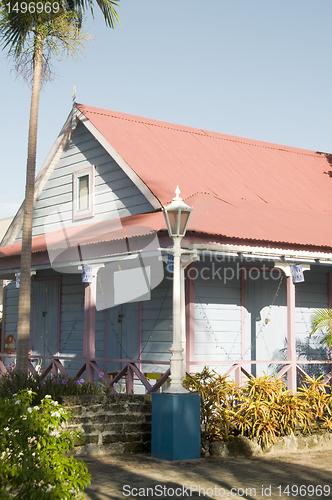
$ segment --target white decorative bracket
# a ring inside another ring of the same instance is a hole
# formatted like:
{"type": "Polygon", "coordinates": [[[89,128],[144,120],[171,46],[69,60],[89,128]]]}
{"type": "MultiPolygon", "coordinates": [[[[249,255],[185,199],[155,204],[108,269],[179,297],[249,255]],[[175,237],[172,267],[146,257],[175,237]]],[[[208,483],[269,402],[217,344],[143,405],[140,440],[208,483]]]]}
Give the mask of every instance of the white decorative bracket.
{"type": "MultiPolygon", "coordinates": [[[[282,270],[285,274],[288,277],[292,276],[291,269],[292,266],[296,264],[276,262],[274,264],[274,268],[278,268],[282,270]]],[[[310,270],[311,268],[309,264],[302,264],[301,262],[302,269],[303,271],[310,270]]]]}

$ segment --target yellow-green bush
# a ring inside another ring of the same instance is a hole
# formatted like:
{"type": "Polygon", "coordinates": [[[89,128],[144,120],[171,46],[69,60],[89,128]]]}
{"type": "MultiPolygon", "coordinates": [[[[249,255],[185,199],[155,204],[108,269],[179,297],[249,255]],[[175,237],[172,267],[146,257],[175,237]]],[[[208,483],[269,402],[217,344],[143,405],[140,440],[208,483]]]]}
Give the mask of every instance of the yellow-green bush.
{"type": "Polygon", "coordinates": [[[184,386],[193,392],[200,392],[201,398],[202,438],[209,440],[222,440],[227,441],[240,434],[256,440],[263,446],[267,446],[276,441],[277,437],[298,433],[306,434],[325,429],[332,431],[332,398],[320,380],[305,379],[297,394],[291,394],[287,389],[284,380],[266,376],[250,378],[246,385],[241,387],[231,380],[227,380],[225,376],[221,376],[214,371],[209,371],[206,366],[203,371],[192,376],[187,376],[184,386]]]}

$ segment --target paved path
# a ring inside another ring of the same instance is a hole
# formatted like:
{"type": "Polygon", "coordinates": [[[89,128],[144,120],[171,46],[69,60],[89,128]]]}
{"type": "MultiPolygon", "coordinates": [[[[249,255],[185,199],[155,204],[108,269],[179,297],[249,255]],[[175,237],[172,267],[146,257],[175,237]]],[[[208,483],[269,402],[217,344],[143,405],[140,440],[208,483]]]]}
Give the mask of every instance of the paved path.
{"type": "Polygon", "coordinates": [[[162,498],[181,499],[190,497],[211,498],[219,500],[246,498],[250,500],[276,500],[281,498],[296,499],[332,499],[332,451],[313,451],[291,454],[286,457],[257,457],[249,459],[231,459],[210,457],[192,461],[169,462],[151,458],[150,456],[137,454],[97,457],[83,457],[93,478],[91,484],[86,491],[88,500],[100,500],[146,498],[153,500],[162,498]]]}

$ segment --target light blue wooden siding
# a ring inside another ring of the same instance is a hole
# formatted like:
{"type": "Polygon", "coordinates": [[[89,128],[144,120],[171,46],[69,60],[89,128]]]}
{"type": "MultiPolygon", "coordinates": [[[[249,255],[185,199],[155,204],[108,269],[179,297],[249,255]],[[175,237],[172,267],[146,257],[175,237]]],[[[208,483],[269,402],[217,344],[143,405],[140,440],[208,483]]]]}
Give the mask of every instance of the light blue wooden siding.
{"type": "MultiPolygon", "coordinates": [[[[259,360],[287,360],[287,311],[286,276],[282,272],[282,280],[280,288],[279,282],[271,279],[265,280],[263,275],[257,280],[246,280],[246,332],[250,331],[250,339],[246,338],[246,350],[250,345],[251,358],[259,360]]],[[[310,318],[314,309],[328,307],[328,267],[311,265],[311,271],[305,271],[305,282],[295,284],[296,300],[295,321],[297,358],[299,362],[304,359],[319,360],[324,353],[319,343],[319,337],[309,340],[310,326],[310,318]]],[[[258,375],[276,373],[283,365],[268,364],[257,364],[252,373],[258,375]]],[[[303,365],[304,371],[313,372],[307,365],[303,365]]]]}
{"type": "MultiPolygon", "coordinates": [[[[220,373],[224,373],[232,364],[223,364],[223,361],[236,360],[240,358],[241,328],[241,282],[234,268],[234,278],[228,279],[233,273],[224,273],[225,267],[216,262],[210,264],[201,262],[196,264],[197,273],[191,273],[195,281],[195,360],[203,362],[220,373]],[[220,363],[216,366],[213,361],[220,363]],[[219,273],[215,272],[219,268],[219,273]]],[[[195,365],[195,371],[201,371],[204,365],[195,365]]]]}
{"type": "Polygon", "coordinates": [[[3,333],[7,336],[11,334],[17,339],[17,332],[18,310],[18,304],[19,290],[16,286],[15,281],[9,281],[6,286],[5,319],[5,325],[3,325],[3,333]]]}
{"type": "Polygon", "coordinates": [[[81,275],[62,275],[61,303],[60,341],[60,354],[64,356],[68,356],[72,359],[62,361],[70,376],[74,376],[84,362],[74,359],[83,356],[83,343],[84,321],[84,283],[81,282],[81,275]]]}
{"type": "MultiPolygon", "coordinates": [[[[105,349],[107,359],[137,359],[139,353],[138,350],[138,303],[127,303],[104,310],[96,311],[96,341],[95,345],[96,351],[96,358],[105,358],[105,349]],[[106,343],[105,340],[105,326],[106,328],[106,343]]],[[[102,366],[104,371],[112,371],[119,370],[123,367],[123,363],[119,362],[107,362],[109,363],[99,362],[100,366],[102,366]]]]}
{"type": "MultiPolygon", "coordinates": [[[[34,209],[33,236],[43,234],[58,228],[49,217],[56,209],[60,210],[61,218],[65,226],[72,226],[73,180],[73,172],[95,164],[95,216],[74,223],[81,224],[118,218],[154,210],[152,206],[107,152],[83,125],[79,124],[39,197],[36,201],[34,209]]],[[[22,239],[19,233],[17,240],[22,239]]]]}
{"type": "MultiPolygon", "coordinates": [[[[142,302],[142,331],[141,354],[141,359],[155,361],[169,361],[171,354],[169,350],[172,344],[172,289],[173,283],[168,273],[165,278],[156,289],[151,290],[151,300],[142,302]]],[[[165,365],[151,365],[142,365],[142,372],[157,372],[161,373],[165,372],[168,367],[165,365]]]]}
{"type": "Polygon", "coordinates": [[[313,360],[328,359],[328,351],[325,346],[321,346],[320,342],[322,335],[318,334],[309,339],[311,328],[311,316],[314,310],[328,307],[328,272],[332,270],[325,266],[311,265],[311,271],[304,271],[305,282],[296,284],[296,332],[297,356],[300,366],[311,376],[319,376],[328,372],[328,365],[313,365],[309,366],[304,364],[301,365],[301,360],[313,360]]]}
{"type": "MultiPolygon", "coordinates": [[[[31,340],[32,348],[34,356],[55,356],[57,352],[58,318],[59,310],[59,288],[60,284],[58,279],[45,279],[41,280],[36,280],[32,282],[32,317],[31,340]]],[[[42,362],[44,367],[48,365],[50,360],[42,362]]]]}
{"type": "MultiPolygon", "coordinates": [[[[4,322],[2,326],[2,334],[6,337],[11,334],[12,334],[17,342],[17,331],[18,309],[18,301],[19,291],[16,287],[15,281],[7,281],[6,290],[5,295],[6,293],[6,305],[4,322]]],[[[9,357],[4,357],[3,361],[6,367],[9,363],[13,362],[13,359],[9,357]]]]}
{"type": "MultiPolygon", "coordinates": [[[[95,327],[95,352],[96,358],[104,358],[105,340],[105,309],[97,311],[96,310],[95,327]]],[[[99,366],[105,371],[107,366],[102,362],[99,363],[99,366]]]]}
{"type": "MultiPolygon", "coordinates": [[[[246,354],[245,359],[264,361],[268,361],[284,359],[285,355],[285,340],[287,337],[287,309],[286,286],[286,277],[282,271],[280,274],[272,274],[268,272],[258,272],[247,274],[245,282],[245,323],[246,341],[245,350],[246,354]]],[[[268,363],[253,365],[247,365],[246,369],[256,376],[260,376],[266,373],[270,374],[275,370],[275,366],[268,363]]]]}
{"type": "Polygon", "coordinates": [[[312,269],[304,272],[305,281],[301,283],[296,284],[296,337],[299,342],[304,342],[307,340],[310,333],[310,320],[312,312],[316,309],[328,307],[328,273],[326,267],[320,266],[311,266],[312,269]]]}

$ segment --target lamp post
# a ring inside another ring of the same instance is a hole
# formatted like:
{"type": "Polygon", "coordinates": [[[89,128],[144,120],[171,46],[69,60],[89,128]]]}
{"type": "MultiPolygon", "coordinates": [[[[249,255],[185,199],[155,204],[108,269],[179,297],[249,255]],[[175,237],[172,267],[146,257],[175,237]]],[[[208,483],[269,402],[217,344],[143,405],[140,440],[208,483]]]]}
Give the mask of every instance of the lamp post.
{"type": "Polygon", "coordinates": [[[183,319],[183,312],[184,302],[181,298],[181,256],[183,252],[181,246],[181,241],[185,234],[191,214],[193,209],[184,203],[180,195],[180,191],[178,185],[175,191],[176,196],[172,200],[171,204],[164,208],[164,214],[169,235],[173,240],[173,254],[174,258],[173,281],[173,342],[170,350],[172,354],[170,361],[170,376],[171,382],[169,388],[164,392],[172,394],[179,394],[188,392],[182,385],[184,375],[183,372],[183,349],[182,345],[184,334],[183,330],[185,326],[183,319]]]}
{"type": "Polygon", "coordinates": [[[174,256],[173,279],[173,341],[171,349],[170,370],[171,382],[169,388],[162,393],[152,393],[151,455],[157,458],[170,460],[200,459],[201,424],[200,426],[200,395],[196,393],[190,393],[182,385],[185,374],[183,359],[183,354],[185,342],[184,289],[183,290],[184,279],[183,272],[185,267],[191,262],[198,259],[197,251],[181,249],[181,241],[186,232],[192,208],[185,204],[179,195],[181,190],[177,187],[174,198],[170,205],[164,208],[164,213],[169,235],[173,240],[173,247],[172,252],[174,256]],[[181,257],[184,253],[191,256],[186,263],[181,263],[181,257]]]}

